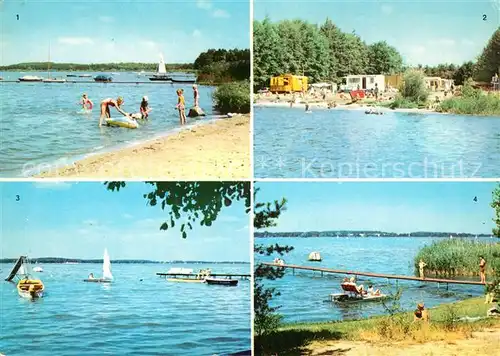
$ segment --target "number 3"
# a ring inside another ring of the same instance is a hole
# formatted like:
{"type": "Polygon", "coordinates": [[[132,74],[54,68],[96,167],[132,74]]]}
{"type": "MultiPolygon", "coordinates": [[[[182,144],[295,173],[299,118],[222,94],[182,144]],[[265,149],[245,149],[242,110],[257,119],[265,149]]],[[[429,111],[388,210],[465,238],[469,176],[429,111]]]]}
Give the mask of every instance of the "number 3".
{"type": "Polygon", "coordinates": [[[18,195],[16,195],[16,201],[20,201],[20,196],[18,195]]]}

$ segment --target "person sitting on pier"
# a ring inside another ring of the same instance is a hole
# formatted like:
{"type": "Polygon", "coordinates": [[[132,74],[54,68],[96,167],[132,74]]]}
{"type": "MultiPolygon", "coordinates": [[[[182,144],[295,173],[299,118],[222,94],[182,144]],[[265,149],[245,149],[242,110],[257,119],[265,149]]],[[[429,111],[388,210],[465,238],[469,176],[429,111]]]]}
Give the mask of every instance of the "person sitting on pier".
{"type": "Polygon", "coordinates": [[[88,277],[88,279],[94,279],[94,277],[93,273],[90,273],[88,277]]]}
{"type": "Polygon", "coordinates": [[[378,289],[374,291],[373,285],[370,284],[367,290],[367,294],[371,296],[377,296],[381,294],[380,290],[378,289]]]}
{"type": "Polygon", "coordinates": [[[366,294],[366,292],[363,285],[357,285],[356,282],[356,278],[352,276],[347,284],[349,284],[353,285],[356,289],[356,291],[360,294],[366,294]]]}
{"type": "Polygon", "coordinates": [[[417,308],[414,313],[414,321],[420,321],[429,322],[430,316],[429,318],[429,313],[427,309],[425,309],[425,307],[423,303],[419,303],[417,306],[417,308]]]}

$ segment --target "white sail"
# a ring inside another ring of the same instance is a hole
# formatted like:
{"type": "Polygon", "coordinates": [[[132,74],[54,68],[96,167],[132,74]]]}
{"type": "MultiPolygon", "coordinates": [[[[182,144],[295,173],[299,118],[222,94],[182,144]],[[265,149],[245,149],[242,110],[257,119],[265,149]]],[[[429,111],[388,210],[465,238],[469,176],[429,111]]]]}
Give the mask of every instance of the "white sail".
{"type": "Polygon", "coordinates": [[[26,268],[24,264],[22,264],[19,269],[17,274],[21,276],[24,276],[28,274],[26,268]]]}
{"type": "Polygon", "coordinates": [[[103,266],[103,278],[106,279],[113,279],[113,277],[111,271],[111,265],[110,258],[108,254],[106,247],[104,251],[103,266]]]}
{"type": "Polygon", "coordinates": [[[166,74],[166,68],[163,56],[164,55],[160,54],[160,61],[158,65],[158,74],[166,74]]]}

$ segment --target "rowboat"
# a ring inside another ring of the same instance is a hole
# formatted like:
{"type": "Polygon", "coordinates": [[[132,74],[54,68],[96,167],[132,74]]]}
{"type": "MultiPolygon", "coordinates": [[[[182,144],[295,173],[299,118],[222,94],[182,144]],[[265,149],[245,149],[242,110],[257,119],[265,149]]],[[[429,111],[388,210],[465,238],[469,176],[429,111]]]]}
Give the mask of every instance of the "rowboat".
{"type": "Polygon", "coordinates": [[[26,256],[20,256],[18,260],[8,276],[5,280],[11,282],[15,279],[17,279],[17,284],[16,286],[19,296],[25,298],[30,299],[34,299],[43,297],[44,291],[44,284],[40,279],[36,279],[31,276],[28,271],[30,270],[28,260],[26,256]]]}
{"type": "Polygon", "coordinates": [[[43,78],[36,76],[32,76],[29,75],[25,76],[18,78],[19,81],[24,82],[39,82],[43,81],[43,78]]]}
{"type": "Polygon", "coordinates": [[[196,82],[196,79],[177,79],[171,78],[169,79],[173,82],[171,83],[176,83],[191,84],[196,82]]]}
{"type": "Polygon", "coordinates": [[[318,262],[322,261],[322,258],[319,252],[311,252],[308,257],[308,260],[311,261],[318,262]]]}
{"type": "Polygon", "coordinates": [[[44,287],[43,283],[39,280],[35,279],[30,279],[26,278],[19,281],[17,285],[18,294],[24,298],[32,299],[39,298],[43,297],[44,287]]]}
{"type": "Polygon", "coordinates": [[[219,278],[215,278],[207,277],[209,278],[205,278],[205,282],[210,285],[214,285],[233,286],[237,286],[238,282],[238,280],[219,278]]]}

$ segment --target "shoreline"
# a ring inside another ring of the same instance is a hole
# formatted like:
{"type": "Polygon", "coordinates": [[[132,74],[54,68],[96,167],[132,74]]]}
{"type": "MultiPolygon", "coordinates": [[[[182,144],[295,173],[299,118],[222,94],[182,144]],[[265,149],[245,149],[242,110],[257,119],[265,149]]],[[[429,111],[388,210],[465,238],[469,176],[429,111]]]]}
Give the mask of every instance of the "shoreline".
{"type": "MultiPolygon", "coordinates": [[[[385,314],[354,320],[286,323],[279,328],[274,335],[258,340],[270,348],[262,355],[269,355],[299,349],[309,355],[321,355],[332,354],[341,349],[347,351],[342,355],[372,355],[383,356],[410,355],[414,356],[421,355],[424,349],[427,354],[448,356],[457,355],[459,351],[471,350],[476,355],[491,355],[486,351],[500,347],[500,317],[486,317],[486,311],[496,304],[484,304],[484,297],[472,297],[460,301],[445,303],[429,309],[431,322],[427,324],[418,324],[410,323],[410,329],[406,332],[392,323],[394,335],[384,334],[383,328],[391,317],[385,314]],[[454,321],[456,328],[447,329],[446,323],[449,323],[450,308],[454,310],[454,321]]],[[[399,317],[411,318],[412,311],[398,313],[399,317]]]]}
{"type": "Polygon", "coordinates": [[[61,167],[54,166],[30,176],[36,178],[56,178],[60,177],[77,178],[131,178],[184,180],[197,179],[250,179],[250,115],[246,114],[222,119],[214,119],[207,123],[190,126],[180,130],[172,131],[146,141],[135,143],[109,151],[90,155],[78,160],[71,164],[61,167]]]}
{"type": "MultiPolygon", "coordinates": [[[[315,109],[337,111],[362,111],[371,108],[376,107],[377,111],[385,113],[392,112],[409,113],[426,114],[447,115],[450,113],[443,113],[427,109],[407,109],[403,108],[393,109],[381,106],[376,106],[369,104],[337,104],[337,107],[328,108],[328,103],[324,101],[309,103],[310,110],[315,109]]],[[[254,107],[279,108],[301,109],[305,111],[305,103],[294,103],[292,108],[289,102],[260,101],[256,101],[253,105],[254,107]]]]}

